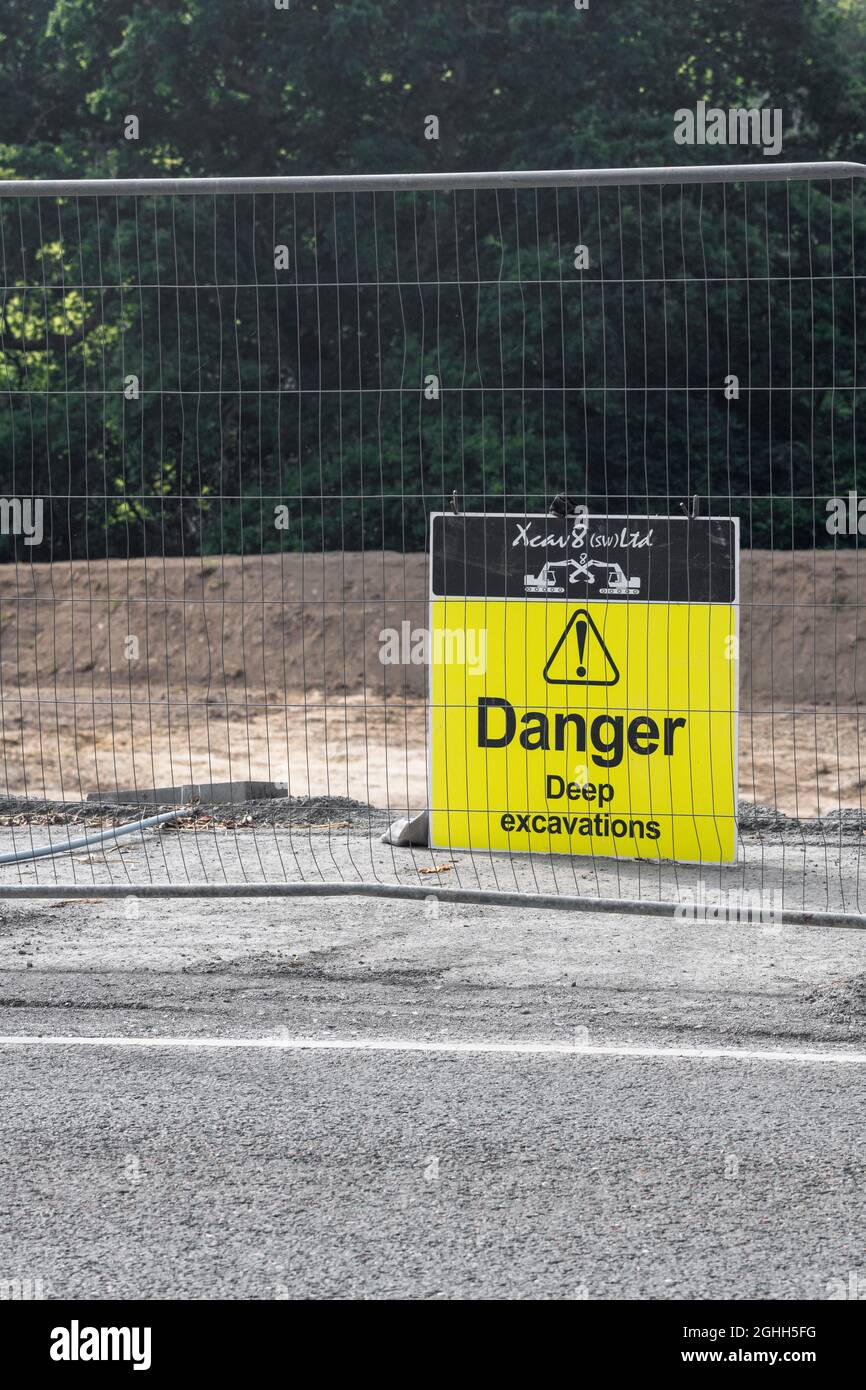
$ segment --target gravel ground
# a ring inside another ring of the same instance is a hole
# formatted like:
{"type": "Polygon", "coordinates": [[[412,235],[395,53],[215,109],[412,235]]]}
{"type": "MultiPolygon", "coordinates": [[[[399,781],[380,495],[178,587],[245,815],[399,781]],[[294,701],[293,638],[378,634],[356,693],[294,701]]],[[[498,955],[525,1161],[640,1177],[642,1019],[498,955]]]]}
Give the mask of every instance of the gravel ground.
{"type": "MultiPolygon", "coordinates": [[[[301,828],[341,821],[348,825],[384,829],[389,823],[388,813],[351,798],[318,796],[271,798],[191,807],[182,819],[189,822],[210,823],[228,827],[267,825],[301,828]]],[[[0,797],[0,825],[22,824],[115,825],[174,809],[171,805],[138,804],[118,806],[112,803],[50,801],[17,797],[0,797]]]]}
{"type": "MultiPolygon", "coordinates": [[[[393,818],[387,811],[348,797],[330,796],[284,797],[192,807],[184,818],[233,828],[243,825],[303,828],[340,822],[351,828],[385,829],[393,818]]],[[[837,810],[819,818],[794,818],[772,807],[741,801],[738,808],[738,826],[743,837],[788,840],[856,839],[866,831],[866,810],[851,808],[837,810]]],[[[145,804],[116,806],[112,803],[46,800],[9,796],[0,798],[0,825],[50,823],[54,824],[117,825],[139,816],[155,815],[175,808],[145,804]]]]}
{"type": "MultiPolygon", "coordinates": [[[[0,901],[0,1277],[41,1280],[46,1297],[319,1298],[822,1298],[866,1271],[866,1205],[861,1114],[866,1100],[866,938],[857,930],[792,928],[773,920],[701,921],[458,906],[441,892],[447,882],[646,896],[699,885],[699,869],[612,861],[597,864],[397,851],[379,842],[385,817],[358,803],[319,801],[278,806],[287,821],[273,826],[274,802],[258,803],[254,825],[218,824],[141,835],[122,849],[43,862],[38,872],[93,885],[87,900],[0,901]],[[366,899],[139,899],[134,885],[149,878],[231,880],[241,876],[430,882],[425,902],[366,899]],[[542,1055],[483,1051],[503,1043],[543,1045],[542,1055]],[[100,897],[101,885],[127,880],[127,897],[100,897]],[[610,1047],[609,1055],[554,1049],[610,1047]]],[[[788,900],[855,907],[861,896],[860,827],[782,829],[759,810],[743,838],[741,863],[714,872],[718,890],[754,886],[768,902],[784,882],[788,900]]],[[[104,816],[104,809],[31,807],[36,823],[0,827],[0,849],[58,833],[40,817],[104,816]]],[[[4,802],[0,816],[16,819],[21,805],[4,802]]]]}

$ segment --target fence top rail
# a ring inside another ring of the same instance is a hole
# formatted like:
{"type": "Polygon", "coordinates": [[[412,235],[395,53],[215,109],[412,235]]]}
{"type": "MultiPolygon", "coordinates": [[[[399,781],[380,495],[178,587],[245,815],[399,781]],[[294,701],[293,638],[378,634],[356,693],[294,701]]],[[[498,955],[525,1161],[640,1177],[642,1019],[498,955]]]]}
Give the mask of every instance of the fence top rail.
{"type": "Polygon", "coordinates": [[[0,180],[0,196],[51,196],[226,195],[258,193],[357,193],[537,188],[599,188],[604,186],[721,183],[807,180],[854,179],[866,176],[865,164],[848,161],[796,162],[792,163],[699,165],[599,169],[304,176],[264,176],[112,179],[108,178],[0,180]]]}

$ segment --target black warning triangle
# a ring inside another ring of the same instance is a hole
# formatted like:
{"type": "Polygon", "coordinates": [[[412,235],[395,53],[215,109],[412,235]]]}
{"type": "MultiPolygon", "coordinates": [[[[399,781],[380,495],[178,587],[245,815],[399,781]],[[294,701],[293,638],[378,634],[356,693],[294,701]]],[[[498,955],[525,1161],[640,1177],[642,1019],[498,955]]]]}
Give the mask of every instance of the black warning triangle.
{"type": "Polygon", "coordinates": [[[586,609],[578,609],[573,613],[547,661],[543,674],[546,681],[553,684],[593,685],[612,686],[619,681],[619,671],[594,620],[586,609]]]}

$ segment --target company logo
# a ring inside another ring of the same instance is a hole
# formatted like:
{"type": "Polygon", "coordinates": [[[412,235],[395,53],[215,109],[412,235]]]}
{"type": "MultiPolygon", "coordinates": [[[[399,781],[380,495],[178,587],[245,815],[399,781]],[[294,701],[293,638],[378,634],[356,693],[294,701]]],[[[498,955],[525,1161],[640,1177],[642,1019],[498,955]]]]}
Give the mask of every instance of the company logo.
{"type": "Polygon", "coordinates": [[[596,577],[592,570],[601,571],[599,577],[603,582],[597,593],[601,595],[614,595],[622,597],[637,597],[641,593],[641,576],[627,576],[618,562],[605,560],[591,560],[585,551],[577,558],[546,562],[536,574],[526,573],[524,577],[524,590],[528,593],[565,594],[567,585],[574,585],[580,580],[591,586],[595,585],[596,577]]]}
{"type": "Polygon", "coordinates": [[[131,1362],[134,1370],[148,1370],[151,1365],[151,1327],[110,1327],[80,1326],[79,1320],[72,1320],[68,1327],[55,1327],[51,1332],[50,1359],[60,1362],[91,1361],[131,1362]]]}
{"type": "Polygon", "coordinates": [[[576,550],[579,554],[560,559],[546,559],[535,573],[528,570],[524,575],[524,591],[529,594],[564,595],[569,587],[580,582],[593,587],[600,581],[599,595],[622,597],[638,597],[641,591],[641,577],[627,575],[618,561],[613,559],[590,558],[590,550],[620,550],[641,549],[652,545],[653,530],[649,527],[644,533],[629,530],[627,526],[613,530],[590,529],[588,513],[579,511],[574,519],[571,531],[560,535],[539,533],[532,522],[519,523],[511,548],[524,544],[524,549],[553,548],[576,550]]]}
{"type": "Polygon", "coordinates": [[[553,533],[541,533],[534,522],[516,523],[516,531],[511,543],[512,549],[522,544],[527,549],[547,548],[560,549],[640,549],[651,547],[653,543],[653,528],[649,527],[644,531],[629,530],[628,525],[608,530],[589,527],[588,518],[576,517],[569,532],[553,533]]]}

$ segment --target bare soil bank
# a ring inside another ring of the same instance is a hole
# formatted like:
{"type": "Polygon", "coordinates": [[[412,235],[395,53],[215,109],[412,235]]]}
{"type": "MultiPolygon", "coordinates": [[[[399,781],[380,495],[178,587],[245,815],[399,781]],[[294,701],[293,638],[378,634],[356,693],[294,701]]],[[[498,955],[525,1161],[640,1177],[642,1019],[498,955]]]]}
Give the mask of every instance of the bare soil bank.
{"type": "MultiPolygon", "coordinates": [[[[426,563],[423,554],[334,552],[325,554],[77,562],[49,565],[0,566],[0,672],[7,697],[19,686],[85,691],[93,687],[123,692],[147,690],[152,700],[178,690],[196,699],[255,692],[315,691],[331,695],[425,696],[426,669],[419,665],[382,666],[379,657],[382,628],[421,627],[426,621],[426,563]],[[130,634],[138,638],[139,658],[130,662],[125,643],[130,634]]],[[[848,709],[866,703],[866,565],[858,566],[857,552],[754,552],[741,556],[741,709],[765,712],[815,705],[848,709]]]]}
{"type": "MultiPolygon", "coordinates": [[[[97,790],[250,777],[287,781],[295,795],[341,795],[401,811],[426,803],[425,665],[380,663],[381,631],[426,624],[426,557],[370,553],[142,560],[0,567],[0,792],[69,798],[97,790]]],[[[747,552],[742,556],[740,795],[805,817],[863,803],[866,768],[866,628],[863,621],[866,580],[853,552],[747,552]]]]}

